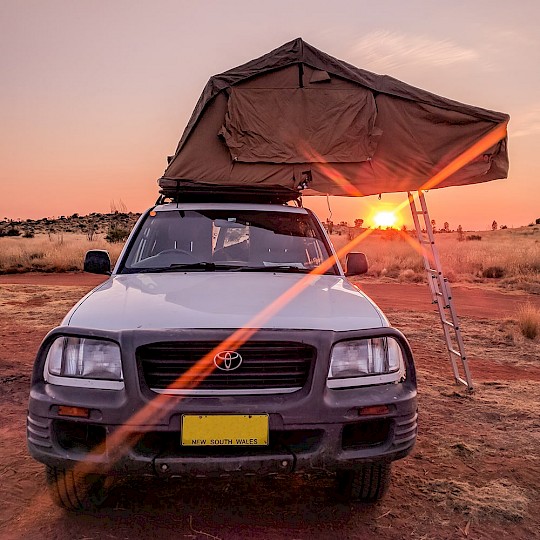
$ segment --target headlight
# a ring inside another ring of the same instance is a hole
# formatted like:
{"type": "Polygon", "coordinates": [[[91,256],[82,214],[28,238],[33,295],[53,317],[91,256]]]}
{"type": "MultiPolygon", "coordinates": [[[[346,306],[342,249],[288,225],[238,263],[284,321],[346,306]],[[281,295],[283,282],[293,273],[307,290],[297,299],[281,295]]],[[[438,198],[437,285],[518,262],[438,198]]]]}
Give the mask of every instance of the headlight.
{"type": "Polygon", "coordinates": [[[404,364],[402,351],[398,342],[392,337],[377,338],[345,341],[337,343],[332,350],[328,380],[328,387],[335,388],[356,386],[399,381],[404,375],[404,364]]]}
{"type": "Polygon", "coordinates": [[[123,387],[120,348],[116,343],[106,340],[72,337],[59,337],[53,343],[48,352],[45,365],[45,379],[50,383],[72,386],[85,386],[116,389],[123,387]]]}

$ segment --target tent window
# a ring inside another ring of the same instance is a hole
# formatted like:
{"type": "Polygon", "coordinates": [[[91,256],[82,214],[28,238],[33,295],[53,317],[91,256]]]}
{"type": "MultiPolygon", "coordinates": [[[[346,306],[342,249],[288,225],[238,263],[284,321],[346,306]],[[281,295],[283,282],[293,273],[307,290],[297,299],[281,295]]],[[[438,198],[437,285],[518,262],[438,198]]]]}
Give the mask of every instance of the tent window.
{"type": "Polygon", "coordinates": [[[257,162],[282,163],[332,162],[362,162],[372,157],[378,141],[378,130],[374,129],[376,110],[373,94],[366,88],[346,89],[323,85],[313,88],[275,89],[233,88],[229,97],[227,114],[220,133],[229,149],[233,161],[252,163],[257,162]]]}

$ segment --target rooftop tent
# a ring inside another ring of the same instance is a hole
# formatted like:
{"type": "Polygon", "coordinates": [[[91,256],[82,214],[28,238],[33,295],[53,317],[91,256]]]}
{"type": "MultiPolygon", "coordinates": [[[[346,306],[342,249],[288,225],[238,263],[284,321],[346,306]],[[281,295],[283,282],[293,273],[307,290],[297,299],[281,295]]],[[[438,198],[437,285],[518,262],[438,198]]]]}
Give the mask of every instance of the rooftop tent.
{"type": "MultiPolygon", "coordinates": [[[[294,190],[307,187],[305,194],[322,194],[355,196],[418,190],[465,151],[500,125],[506,126],[509,115],[459,103],[411,86],[391,77],[368,72],[325,54],[298,38],[255,60],[211,78],[204,89],[173,156],[159,183],[164,192],[183,187],[222,187],[240,190],[264,188],[294,190]]],[[[430,188],[473,184],[506,177],[508,171],[507,140],[504,131],[475,157],[460,168],[442,176],[442,181],[430,188]]]]}

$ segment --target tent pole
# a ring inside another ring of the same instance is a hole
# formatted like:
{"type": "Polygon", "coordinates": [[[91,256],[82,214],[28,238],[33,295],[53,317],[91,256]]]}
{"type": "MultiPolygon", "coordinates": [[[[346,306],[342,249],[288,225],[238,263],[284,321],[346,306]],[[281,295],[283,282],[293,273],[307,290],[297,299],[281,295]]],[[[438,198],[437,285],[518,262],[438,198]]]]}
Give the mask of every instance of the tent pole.
{"type": "Polygon", "coordinates": [[[429,215],[423,191],[419,190],[417,197],[420,203],[420,210],[416,205],[414,195],[409,191],[408,196],[409,202],[419,244],[421,248],[423,261],[432,297],[432,301],[437,307],[452,368],[455,382],[466,386],[470,392],[474,390],[458,319],[453,301],[450,285],[443,273],[442,267],[435,241],[434,231],[429,215]]]}

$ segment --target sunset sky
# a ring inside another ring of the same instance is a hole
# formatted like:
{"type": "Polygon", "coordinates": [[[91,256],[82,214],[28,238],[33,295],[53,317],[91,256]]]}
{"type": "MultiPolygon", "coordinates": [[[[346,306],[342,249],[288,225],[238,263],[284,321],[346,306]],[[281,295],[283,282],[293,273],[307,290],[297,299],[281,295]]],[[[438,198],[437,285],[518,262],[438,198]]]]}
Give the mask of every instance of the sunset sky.
{"type": "MultiPolygon", "coordinates": [[[[478,185],[429,191],[427,197],[432,219],[471,230],[489,229],[493,220],[510,227],[526,225],[540,216],[540,43],[538,27],[540,4],[539,0],[501,1],[383,1],[233,1],[224,2],[168,0],[0,0],[0,218],[22,219],[109,211],[113,206],[140,212],[155,202],[158,194],[156,180],[163,172],[208,78],[266,53],[298,36],[325,52],[367,70],[388,75],[449,98],[509,114],[510,178],[478,185]]],[[[334,198],[329,201],[334,222],[367,219],[374,210],[384,210],[404,200],[405,194],[360,199],[334,198]]],[[[315,209],[322,220],[329,216],[326,198],[306,199],[304,204],[315,209]]]]}

